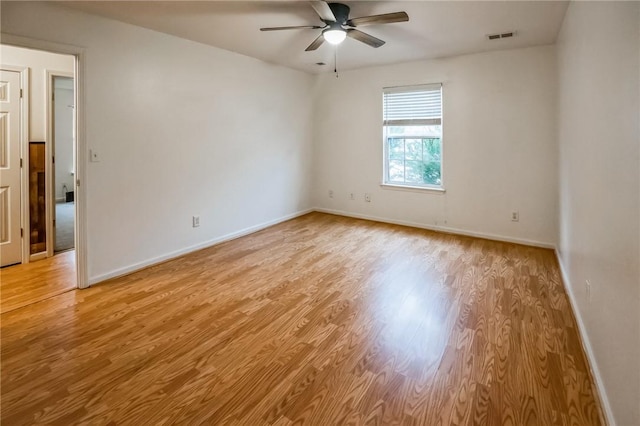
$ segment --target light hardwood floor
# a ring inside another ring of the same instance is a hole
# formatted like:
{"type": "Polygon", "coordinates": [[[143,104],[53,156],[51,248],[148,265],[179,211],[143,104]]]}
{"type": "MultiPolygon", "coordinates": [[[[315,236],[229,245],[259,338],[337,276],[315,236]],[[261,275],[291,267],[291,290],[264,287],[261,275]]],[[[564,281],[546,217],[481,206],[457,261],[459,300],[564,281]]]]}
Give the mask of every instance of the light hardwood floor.
{"type": "Polygon", "coordinates": [[[39,302],[51,297],[76,288],[75,251],[71,250],[45,259],[30,263],[11,266],[0,269],[0,313],[4,313],[30,304],[39,302]]]}
{"type": "Polygon", "coordinates": [[[585,359],[553,251],[315,213],[85,290],[73,291],[2,315],[2,424],[235,424],[239,425],[288,424],[545,425],[599,425],[600,417],[585,359]]]}

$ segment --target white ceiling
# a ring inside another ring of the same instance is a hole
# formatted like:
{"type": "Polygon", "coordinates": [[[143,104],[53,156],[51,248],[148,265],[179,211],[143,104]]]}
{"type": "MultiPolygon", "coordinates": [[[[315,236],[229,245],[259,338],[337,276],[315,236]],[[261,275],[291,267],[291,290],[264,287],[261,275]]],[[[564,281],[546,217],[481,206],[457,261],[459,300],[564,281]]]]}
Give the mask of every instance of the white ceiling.
{"type": "MultiPolygon", "coordinates": [[[[338,68],[344,70],[377,65],[445,57],[471,53],[548,44],[554,44],[568,4],[564,1],[443,1],[343,1],[351,7],[351,18],[406,10],[410,18],[408,22],[364,27],[360,29],[386,41],[385,45],[376,49],[349,38],[338,47],[338,68]],[[486,34],[516,31],[515,38],[487,41],[486,34]]],[[[269,62],[312,73],[333,71],[334,48],[326,42],[315,52],[304,52],[305,48],[320,34],[320,30],[309,29],[271,32],[260,32],[259,27],[322,24],[309,3],[304,1],[91,1],[79,2],[61,2],[64,6],[95,14],[229,50],[269,62]],[[326,66],[317,66],[316,62],[326,62],[326,66]]]]}

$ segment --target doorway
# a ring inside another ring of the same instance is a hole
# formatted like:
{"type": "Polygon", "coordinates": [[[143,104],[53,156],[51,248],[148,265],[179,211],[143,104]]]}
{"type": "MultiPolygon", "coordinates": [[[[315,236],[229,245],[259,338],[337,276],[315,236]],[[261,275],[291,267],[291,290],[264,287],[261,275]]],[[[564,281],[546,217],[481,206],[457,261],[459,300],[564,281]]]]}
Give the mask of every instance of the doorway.
{"type": "MultiPolygon", "coordinates": [[[[16,129],[21,128],[21,142],[10,152],[19,154],[17,160],[21,167],[19,188],[21,211],[11,224],[18,223],[22,255],[2,269],[0,313],[3,313],[74,289],[87,287],[84,246],[85,236],[83,223],[84,211],[84,191],[77,191],[84,173],[84,148],[78,156],[78,144],[82,143],[84,133],[78,129],[82,122],[78,115],[82,102],[78,100],[82,93],[77,87],[82,74],[83,50],[63,45],[43,44],[39,41],[3,35],[0,51],[2,69],[24,69],[26,75],[16,93],[20,93],[23,113],[21,119],[23,126],[11,126],[16,129]]],[[[0,223],[8,223],[8,216],[3,214],[0,223]]]]}
{"type": "Polygon", "coordinates": [[[52,161],[53,174],[52,191],[54,196],[52,212],[53,220],[53,250],[55,254],[75,248],[75,193],[74,189],[75,177],[75,156],[74,111],[75,107],[74,84],[73,76],[51,74],[51,123],[52,147],[53,152],[52,161]]]}

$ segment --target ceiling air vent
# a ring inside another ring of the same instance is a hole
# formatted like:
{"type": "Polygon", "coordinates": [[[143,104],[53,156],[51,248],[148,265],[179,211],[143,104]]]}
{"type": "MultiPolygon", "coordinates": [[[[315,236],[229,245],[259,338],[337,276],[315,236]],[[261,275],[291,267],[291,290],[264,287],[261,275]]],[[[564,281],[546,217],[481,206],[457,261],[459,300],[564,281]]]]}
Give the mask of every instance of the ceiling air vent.
{"type": "Polygon", "coordinates": [[[487,35],[488,40],[496,40],[506,38],[510,38],[514,36],[515,36],[516,33],[512,31],[513,32],[508,32],[495,34],[491,34],[487,35]]]}

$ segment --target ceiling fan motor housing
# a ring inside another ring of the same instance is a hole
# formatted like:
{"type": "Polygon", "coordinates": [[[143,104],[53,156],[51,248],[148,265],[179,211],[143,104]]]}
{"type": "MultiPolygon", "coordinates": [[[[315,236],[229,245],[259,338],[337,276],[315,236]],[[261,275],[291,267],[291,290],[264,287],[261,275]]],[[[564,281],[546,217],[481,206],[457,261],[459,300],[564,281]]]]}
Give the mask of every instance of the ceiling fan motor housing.
{"type": "MultiPolygon", "coordinates": [[[[328,3],[328,4],[336,19],[335,23],[336,22],[341,25],[346,25],[346,23],[349,18],[350,9],[347,5],[339,3],[328,3]]],[[[331,24],[333,21],[323,21],[327,24],[331,24]]]]}

